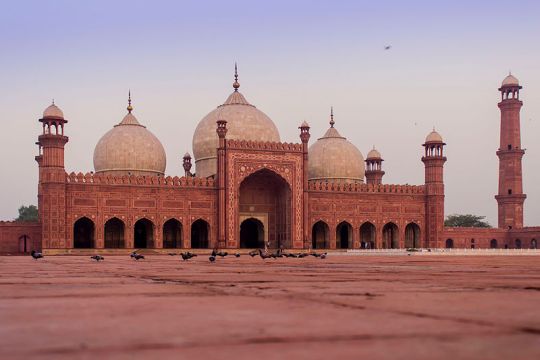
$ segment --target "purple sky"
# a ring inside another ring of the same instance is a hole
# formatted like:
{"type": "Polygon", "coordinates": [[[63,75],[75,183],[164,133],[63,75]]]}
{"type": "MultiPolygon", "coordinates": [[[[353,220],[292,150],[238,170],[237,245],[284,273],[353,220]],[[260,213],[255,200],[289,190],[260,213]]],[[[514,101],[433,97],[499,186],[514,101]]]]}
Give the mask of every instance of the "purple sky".
{"type": "Polygon", "coordinates": [[[423,184],[422,141],[434,125],[448,143],[446,172],[446,213],[472,213],[486,216],[496,226],[497,156],[499,122],[498,87],[510,68],[522,85],[522,144],[527,150],[524,160],[525,224],[540,224],[540,142],[536,139],[540,131],[540,21],[540,3],[533,1],[455,1],[442,3],[433,1],[265,1],[92,1],[3,1],[0,13],[0,106],[4,109],[0,146],[5,154],[2,158],[0,219],[14,219],[21,204],[37,204],[37,165],[34,160],[40,127],[37,120],[53,97],[69,119],[66,131],[71,140],[66,147],[66,170],[91,172],[93,149],[99,138],[124,116],[128,88],[132,90],[135,116],[161,140],[167,153],[169,175],[181,175],[181,156],[191,149],[191,138],[198,121],[226,99],[231,90],[234,61],[239,63],[241,90],[248,100],[275,120],[283,141],[299,141],[297,125],[306,119],[312,127],[312,140],[322,135],[328,126],[329,107],[334,105],[336,128],[365,154],[375,145],[383,153],[386,183],[423,184]],[[393,48],[387,52],[382,48],[389,43],[393,48]]]}

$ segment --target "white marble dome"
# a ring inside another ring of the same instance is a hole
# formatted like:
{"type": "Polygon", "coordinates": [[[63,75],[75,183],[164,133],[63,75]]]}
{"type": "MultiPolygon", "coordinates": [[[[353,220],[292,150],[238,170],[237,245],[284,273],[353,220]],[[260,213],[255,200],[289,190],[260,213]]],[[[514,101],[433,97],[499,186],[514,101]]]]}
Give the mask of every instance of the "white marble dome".
{"type": "Polygon", "coordinates": [[[365,166],[363,156],[358,148],[341,135],[333,126],[333,121],[332,119],[331,126],[324,135],[309,147],[308,154],[308,180],[339,181],[355,183],[364,183],[365,166]]]}
{"type": "Polygon", "coordinates": [[[277,128],[271,119],[264,113],[248,102],[242,94],[238,91],[239,84],[236,80],[234,84],[234,91],[227,99],[224,104],[219,106],[204,117],[199,123],[194,133],[192,144],[195,161],[197,177],[208,177],[216,174],[217,170],[217,157],[218,137],[216,131],[216,120],[221,119],[227,121],[227,139],[237,139],[257,141],[280,142],[280,136],[277,128]]]}
{"type": "Polygon", "coordinates": [[[93,158],[95,171],[97,173],[116,175],[163,175],[166,167],[166,157],[164,149],[160,141],[145,126],[141,125],[128,107],[129,112],[120,123],[116,125],[103,136],[96,145],[93,158]]]}

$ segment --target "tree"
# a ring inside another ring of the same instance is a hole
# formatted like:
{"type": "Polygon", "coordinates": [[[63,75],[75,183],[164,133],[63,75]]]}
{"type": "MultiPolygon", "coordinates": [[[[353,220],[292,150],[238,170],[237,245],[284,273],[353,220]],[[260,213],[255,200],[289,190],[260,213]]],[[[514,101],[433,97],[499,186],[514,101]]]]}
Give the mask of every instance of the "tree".
{"type": "Polygon", "coordinates": [[[23,205],[18,209],[19,215],[15,220],[18,221],[29,222],[38,221],[38,210],[36,206],[32,205],[26,206],[23,205]]]}
{"type": "Polygon", "coordinates": [[[484,220],[486,216],[480,216],[469,214],[451,214],[453,215],[448,215],[444,223],[445,226],[450,227],[472,227],[487,228],[491,228],[491,226],[488,222],[484,220]]]}

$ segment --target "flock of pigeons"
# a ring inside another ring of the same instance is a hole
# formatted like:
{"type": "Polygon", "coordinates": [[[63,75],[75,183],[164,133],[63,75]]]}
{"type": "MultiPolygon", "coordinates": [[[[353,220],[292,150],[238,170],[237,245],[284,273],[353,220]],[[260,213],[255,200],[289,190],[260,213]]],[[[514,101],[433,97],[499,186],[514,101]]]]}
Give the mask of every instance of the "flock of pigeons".
{"type": "MultiPolygon", "coordinates": [[[[303,258],[308,256],[312,256],[317,258],[324,259],[327,257],[327,253],[306,252],[296,253],[288,253],[282,249],[278,249],[274,252],[270,252],[266,249],[259,249],[248,252],[248,255],[252,257],[258,256],[263,260],[272,258],[274,259],[287,257],[290,258],[303,258]]],[[[219,257],[224,258],[230,255],[238,258],[242,255],[238,252],[231,254],[225,251],[218,251],[218,249],[213,249],[213,250],[209,257],[209,261],[213,263],[219,257]]],[[[179,254],[183,261],[187,261],[194,257],[199,256],[196,254],[188,251],[179,254]]],[[[130,254],[131,258],[136,261],[145,259],[144,255],[138,253],[135,251],[130,254]]],[[[31,255],[34,260],[44,257],[42,253],[32,250],[31,255]]],[[[90,257],[90,259],[99,262],[104,260],[103,256],[97,254],[90,257]]],[[[176,253],[169,253],[170,256],[176,256],[176,253]]]]}

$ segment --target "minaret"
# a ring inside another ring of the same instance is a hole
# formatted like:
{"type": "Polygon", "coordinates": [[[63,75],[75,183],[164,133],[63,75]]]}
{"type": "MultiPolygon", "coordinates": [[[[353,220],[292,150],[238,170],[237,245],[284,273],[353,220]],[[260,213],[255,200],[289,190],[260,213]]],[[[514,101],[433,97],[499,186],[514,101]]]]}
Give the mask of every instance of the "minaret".
{"type": "Polygon", "coordinates": [[[382,169],[382,161],[384,161],[381,156],[380,152],[374,148],[367,154],[365,175],[366,177],[366,183],[376,185],[382,184],[382,178],[385,173],[382,169]]]}
{"type": "Polygon", "coordinates": [[[522,88],[516,78],[510,74],[503,80],[501,88],[497,89],[501,92],[501,101],[497,104],[501,112],[500,139],[500,147],[496,153],[499,158],[499,184],[498,193],[495,197],[498,203],[498,227],[506,229],[519,228],[523,228],[523,204],[526,197],[523,193],[522,180],[522,158],[525,152],[521,147],[520,130],[520,110],[523,103],[519,99],[519,90],[522,88]]]}
{"type": "Polygon", "coordinates": [[[304,248],[310,248],[311,244],[311,237],[309,233],[310,226],[309,225],[309,214],[308,216],[309,209],[308,205],[309,201],[308,184],[308,144],[310,137],[310,132],[309,134],[310,127],[307,121],[303,121],[299,127],[300,131],[300,138],[302,143],[303,149],[303,174],[302,172],[303,180],[303,238],[304,248]]]}
{"type": "Polygon", "coordinates": [[[447,160],[444,154],[444,148],[445,144],[440,134],[434,130],[427,136],[424,145],[426,154],[422,157],[422,161],[425,165],[425,186],[426,204],[425,213],[426,211],[425,240],[423,246],[431,248],[440,247],[441,243],[440,237],[444,228],[444,181],[443,176],[444,164],[447,160]]]}
{"type": "Polygon", "coordinates": [[[227,226],[226,213],[226,168],[226,135],[228,130],[227,127],[227,121],[223,119],[218,119],[217,122],[216,134],[217,133],[219,140],[217,152],[217,170],[218,192],[218,234],[217,245],[219,248],[223,248],[227,247],[226,226],[227,226]]]}
{"type": "Polygon", "coordinates": [[[38,138],[38,145],[40,149],[40,153],[36,158],[39,168],[38,199],[38,203],[39,219],[42,224],[42,244],[43,248],[64,248],[69,247],[65,240],[71,237],[66,234],[65,187],[64,146],[68,141],[68,137],[64,135],[64,125],[68,122],[64,117],[63,112],[55,105],[53,100],[53,104],[46,108],[41,119],[38,120],[42,123],[42,133],[38,138]]]}

